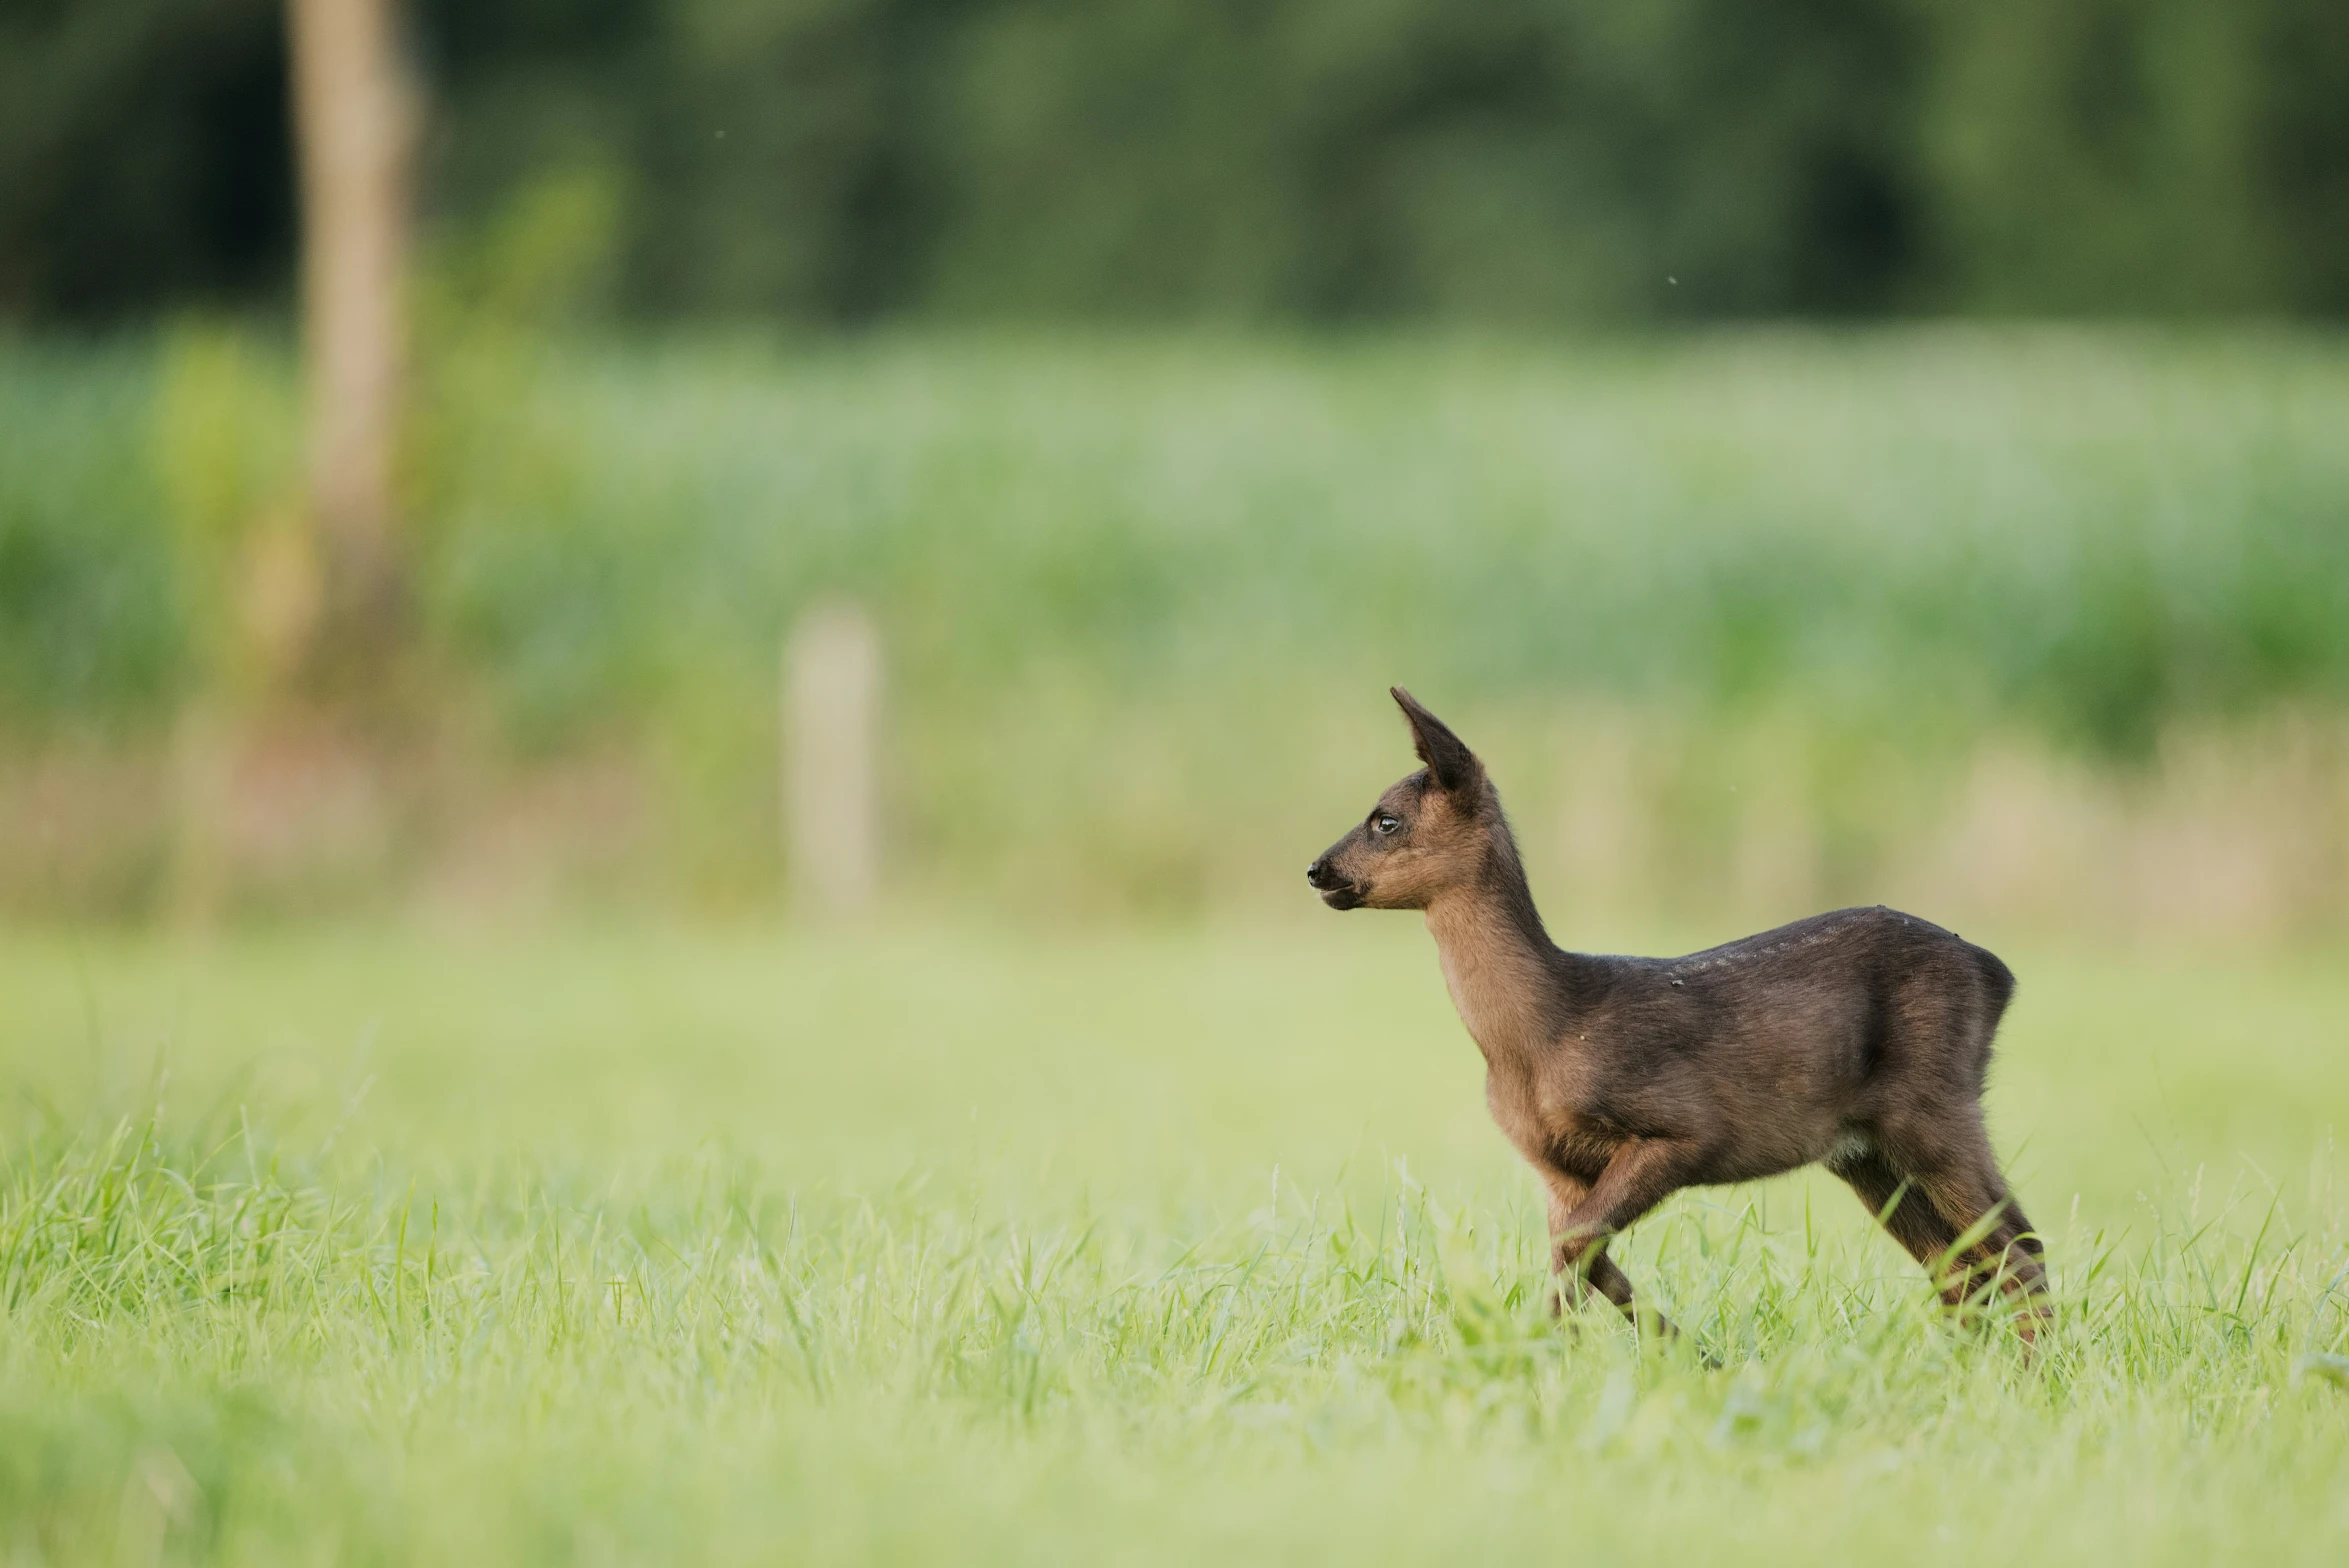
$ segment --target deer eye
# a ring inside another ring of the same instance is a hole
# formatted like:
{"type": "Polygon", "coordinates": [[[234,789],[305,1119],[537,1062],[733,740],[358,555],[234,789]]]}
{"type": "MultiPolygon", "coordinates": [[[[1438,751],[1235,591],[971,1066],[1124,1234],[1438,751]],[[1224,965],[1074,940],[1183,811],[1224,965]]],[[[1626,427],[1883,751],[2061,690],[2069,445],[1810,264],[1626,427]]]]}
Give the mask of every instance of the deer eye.
{"type": "Polygon", "coordinates": [[[1401,824],[1399,819],[1390,814],[1381,813],[1375,816],[1372,823],[1374,831],[1383,834],[1392,834],[1400,828],[1401,824]]]}

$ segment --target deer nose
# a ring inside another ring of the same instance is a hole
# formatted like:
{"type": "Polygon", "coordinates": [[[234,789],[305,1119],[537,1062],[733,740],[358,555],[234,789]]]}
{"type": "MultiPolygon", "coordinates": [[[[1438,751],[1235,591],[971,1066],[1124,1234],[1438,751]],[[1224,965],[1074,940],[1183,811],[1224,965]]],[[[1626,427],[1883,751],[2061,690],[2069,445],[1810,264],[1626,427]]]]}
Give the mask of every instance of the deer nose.
{"type": "Polygon", "coordinates": [[[1336,880],[1330,870],[1328,858],[1324,856],[1316,859],[1309,866],[1306,874],[1309,884],[1316,889],[1326,889],[1334,885],[1336,880]]]}

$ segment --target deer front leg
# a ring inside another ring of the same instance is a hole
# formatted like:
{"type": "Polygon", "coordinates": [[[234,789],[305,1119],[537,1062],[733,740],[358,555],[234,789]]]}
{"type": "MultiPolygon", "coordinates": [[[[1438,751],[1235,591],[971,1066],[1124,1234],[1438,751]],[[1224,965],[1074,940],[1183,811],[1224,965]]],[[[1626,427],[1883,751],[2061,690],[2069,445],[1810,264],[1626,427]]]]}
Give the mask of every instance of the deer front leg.
{"type": "MultiPolygon", "coordinates": [[[[1561,1242],[1567,1230],[1572,1211],[1588,1195],[1588,1186],[1556,1166],[1541,1165],[1536,1167],[1543,1180],[1547,1194],[1547,1227],[1553,1283],[1548,1295],[1549,1315],[1560,1318],[1569,1295],[1579,1305],[1583,1292],[1584,1277],[1569,1275],[1561,1242]]],[[[1630,1295],[1627,1279],[1624,1283],[1625,1296],[1630,1295]]]]}
{"type": "MultiPolygon", "coordinates": [[[[1566,1300],[1582,1301],[1586,1287],[1597,1290],[1634,1323],[1668,1336],[1680,1332],[1660,1311],[1636,1304],[1630,1280],[1606,1253],[1606,1240],[1680,1186],[1677,1162],[1658,1151],[1627,1169],[1625,1155],[1635,1144],[1626,1144],[1612,1159],[1597,1184],[1588,1186],[1563,1170],[1547,1166],[1542,1171],[1548,1191],[1551,1261],[1556,1284],[1550,1299],[1552,1316],[1560,1315],[1566,1300]]],[[[1650,1140],[1634,1140],[1654,1152],[1670,1147],[1650,1140]]]]}

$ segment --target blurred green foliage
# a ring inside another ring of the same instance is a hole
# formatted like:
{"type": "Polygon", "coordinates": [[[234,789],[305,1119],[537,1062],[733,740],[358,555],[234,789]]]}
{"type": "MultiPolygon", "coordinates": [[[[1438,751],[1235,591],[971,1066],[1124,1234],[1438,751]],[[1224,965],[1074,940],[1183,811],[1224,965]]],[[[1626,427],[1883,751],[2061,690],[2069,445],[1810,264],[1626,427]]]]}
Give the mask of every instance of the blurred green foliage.
{"type": "Polygon", "coordinates": [[[298,418],[293,369],[282,352],[273,353],[230,325],[192,322],[178,326],[163,342],[151,456],[163,503],[194,681],[241,701],[257,698],[291,655],[304,621],[309,538],[298,500],[298,418]]]}
{"type": "MultiPolygon", "coordinates": [[[[435,107],[426,183],[437,215],[460,226],[488,221],[551,170],[603,170],[616,197],[622,247],[608,299],[638,314],[1319,320],[1403,315],[1521,320],[1934,311],[2327,314],[2349,311],[2349,13],[2333,0],[1639,0],[572,0],[412,0],[413,35],[435,107]]],[[[22,0],[0,18],[0,311],[88,315],[261,289],[290,272],[281,39],[268,0],[22,0]]]]}
{"type": "Polygon", "coordinates": [[[2268,340],[1921,335],[1728,337],[1673,346],[1513,347],[1467,340],[1345,345],[922,339],[776,353],[754,346],[557,357],[532,391],[550,447],[537,515],[515,500],[450,519],[436,575],[445,631],[521,724],[555,731],[630,698],[651,702],[716,659],[767,667],[780,625],[813,594],[848,591],[877,606],[909,686],[959,698],[1064,672],[1115,692],[1381,668],[1490,693],[1586,690],[1737,705],[1785,698],[1980,719],[2017,711],[2099,745],[2138,746],[2169,716],[2349,690],[2349,365],[2337,348],[2268,340]]]}
{"type": "Polygon", "coordinates": [[[18,727],[73,716],[86,723],[155,713],[177,692],[185,633],[161,486],[145,440],[155,391],[156,364],[151,347],[119,343],[102,346],[9,342],[0,353],[0,712],[18,727]]]}
{"type": "MultiPolygon", "coordinates": [[[[522,735],[555,740],[607,719],[651,712],[721,667],[767,682],[782,627],[815,595],[851,593],[883,616],[904,687],[949,703],[1012,684],[1068,680],[1116,694],[1257,679],[1265,670],[1389,673],[1496,694],[1568,689],[1737,706],[1788,699],[1979,722],[2014,714],[2107,748],[2141,746],[2166,718],[2349,690],[2349,356],[2336,344],[2269,337],[2004,331],[1722,335],[1671,343],[1405,338],[1345,342],[924,336],[839,344],[698,340],[599,347],[458,302],[426,371],[414,473],[422,594],[432,633],[522,735]]],[[[181,516],[253,509],[292,415],[280,349],[182,333],[165,352],[123,344],[93,355],[14,339],[0,353],[0,590],[9,594],[6,700],[18,711],[135,711],[172,681],[186,618],[168,607],[181,516]],[[222,407],[187,407],[209,385],[222,407]]],[[[522,225],[590,223],[591,194],[554,195],[522,225]]]]}
{"type": "MultiPolygon", "coordinates": [[[[618,752],[652,764],[673,859],[687,884],[728,899],[772,892],[778,648],[802,607],[841,594],[871,606],[888,649],[891,816],[913,860],[958,882],[1057,908],[1107,899],[1194,907],[1327,838],[1330,811],[1405,760],[1380,688],[1399,679],[1497,745],[1530,790],[1590,765],[1527,748],[1526,736],[1579,732],[1561,703],[1636,710],[1668,757],[1650,770],[1693,887],[1739,833],[1737,782],[1770,775],[1823,835],[1824,893],[1862,896],[1975,745],[2020,731],[2093,758],[2144,758],[2168,728],[2341,703],[2349,676],[2349,349],[2308,337],[2003,329],[1719,333],[1670,341],[939,335],[795,343],[754,337],[598,341],[498,305],[501,256],[539,255],[528,233],[594,225],[596,196],[554,190],[443,273],[408,463],[418,610],[441,711],[487,751],[518,762],[618,752]]],[[[1,351],[0,545],[0,696],[16,734],[59,725],[149,728],[205,678],[179,543],[212,478],[267,472],[270,422],[290,420],[283,350],[181,333],[166,346],[69,353],[17,340],[1,351]],[[208,423],[183,405],[203,386],[252,406],[208,423]]]]}

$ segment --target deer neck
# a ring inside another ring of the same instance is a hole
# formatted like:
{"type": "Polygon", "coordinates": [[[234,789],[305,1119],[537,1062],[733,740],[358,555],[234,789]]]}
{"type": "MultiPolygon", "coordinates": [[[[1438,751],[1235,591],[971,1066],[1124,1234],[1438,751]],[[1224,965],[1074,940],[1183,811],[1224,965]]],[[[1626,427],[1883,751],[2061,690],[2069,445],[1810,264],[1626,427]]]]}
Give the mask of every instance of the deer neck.
{"type": "Polygon", "coordinates": [[[1559,951],[1549,939],[1512,855],[1492,866],[1476,885],[1444,892],[1426,906],[1425,916],[1456,1011],[1491,1066],[1497,1068],[1530,1061],[1548,1042],[1560,1002],[1559,951]]]}

